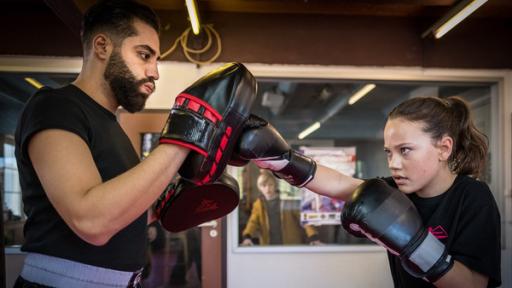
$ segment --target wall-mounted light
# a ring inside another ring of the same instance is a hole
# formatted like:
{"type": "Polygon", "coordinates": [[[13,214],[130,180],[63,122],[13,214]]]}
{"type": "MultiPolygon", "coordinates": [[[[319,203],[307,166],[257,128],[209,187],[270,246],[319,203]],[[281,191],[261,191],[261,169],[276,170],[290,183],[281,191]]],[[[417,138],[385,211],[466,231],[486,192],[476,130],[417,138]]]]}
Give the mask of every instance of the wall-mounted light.
{"type": "Polygon", "coordinates": [[[188,13],[193,33],[196,35],[198,35],[200,31],[200,25],[198,12],[197,5],[195,0],[185,0],[188,13]]]}
{"type": "Polygon", "coordinates": [[[37,80],[33,78],[29,77],[25,77],[24,80],[31,85],[37,89],[39,89],[45,86],[37,80]]]}
{"type": "Polygon", "coordinates": [[[436,39],[440,38],[457,25],[477,9],[489,0],[465,0],[460,2],[455,6],[450,11],[431,27],[426,31],[422,35],[423,38],[427,36],[432,33],[436,39]]]}

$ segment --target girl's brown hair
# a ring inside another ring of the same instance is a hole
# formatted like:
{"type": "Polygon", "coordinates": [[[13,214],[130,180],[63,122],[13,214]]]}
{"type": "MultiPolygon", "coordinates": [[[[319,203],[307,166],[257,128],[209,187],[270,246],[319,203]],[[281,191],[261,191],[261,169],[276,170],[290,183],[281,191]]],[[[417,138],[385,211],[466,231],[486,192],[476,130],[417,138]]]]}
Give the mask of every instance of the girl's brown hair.
{"type": "Polygon", "coordinates": [[[440,140],[444,136],[449,136],[454,140],[452,153],[448,160],[448,164],[452,172],[459,174],[472,175],[476,177],[480,175],[485,165],[488,148],[488,144],[487,137],[476,128],[471,117],[471,113],[468,105],[466,101],[459,97],[454,96],[449,98],[423,97],[413,98],[403,102],[393,109],[389,114],[388,119],[402,118],[412,122],[423,122],[424,126],[423,131],[430,134],[434,141],[440,140]]]}

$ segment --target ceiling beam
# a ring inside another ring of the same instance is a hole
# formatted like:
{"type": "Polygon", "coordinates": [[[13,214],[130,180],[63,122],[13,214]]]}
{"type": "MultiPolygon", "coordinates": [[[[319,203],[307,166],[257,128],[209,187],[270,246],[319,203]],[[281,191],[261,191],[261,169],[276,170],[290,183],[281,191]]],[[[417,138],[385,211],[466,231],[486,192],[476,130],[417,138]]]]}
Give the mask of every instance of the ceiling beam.
{"type": "Polygon", "coordinates": [[[80,36],[81,24],[82,13],[77,6],[74,1],[66,0],[44,0],[45,3],[54,13],[71,31],[75,35],[80,36]]]}
{"type": "MultiPolygon", "coordinates": [[[[370,16],[412,16],[421,14],[425,7],[448,7],[454,4],[457,0],[433,0],[411,1],[403,0],[387,1],[377,0],[355,1],[332,1],[328,0],[308,1],[298,0],[292,1],[270,0],[246,1],[248,0],[198,0],[198,6],[200,10],[214,12],[260,13],[271,14],[314,14],[337,15],[370,16]]],[[[146,0],[145,2],[155,9],[160,10],[180,10],[184,9],[184,0],[146,0]]],[[[78,2],[87,2],[91,0],[74,0],[78,2]]]]}

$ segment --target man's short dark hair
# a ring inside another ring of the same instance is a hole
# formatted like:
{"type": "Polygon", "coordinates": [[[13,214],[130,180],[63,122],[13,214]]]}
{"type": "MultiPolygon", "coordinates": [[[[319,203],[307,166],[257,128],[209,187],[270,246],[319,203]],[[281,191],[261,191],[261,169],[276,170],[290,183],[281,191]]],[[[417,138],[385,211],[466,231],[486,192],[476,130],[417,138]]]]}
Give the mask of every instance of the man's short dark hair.
{"type": "Polygon", "coordinates": [[[152,27],[158,34],[160,31],[160,24],[159,19],[155,12],[148,6],[132,0],[100,0],[86,11],[83,18],[81,36],[85,51],[89,48],[90,42],[93,36],[99,32],[104,32],[115,41],[118,43],[130,36],[136,35],[136,31],[133,25],[133,20],[138,19],[152,27]]]}

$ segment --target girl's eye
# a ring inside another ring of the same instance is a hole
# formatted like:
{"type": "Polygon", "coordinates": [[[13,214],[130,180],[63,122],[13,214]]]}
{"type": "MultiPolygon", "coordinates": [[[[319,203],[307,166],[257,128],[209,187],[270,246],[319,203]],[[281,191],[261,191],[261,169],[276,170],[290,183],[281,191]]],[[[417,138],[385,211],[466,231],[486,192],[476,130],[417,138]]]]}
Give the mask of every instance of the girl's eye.
{"type": "Polygon", "coordinates": [[[402,155],[406,155],[411,149],[407,147],[403,147],[399,149],[401,150],[400,151],[402,155]]]}
{"type": "Polygon", "coordinates": [[[386,149],[384,149],[384,153],[388,156],[391,154],[390,150],[386,149]]]}

